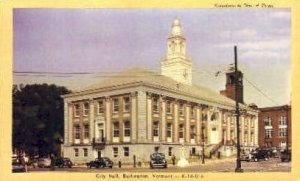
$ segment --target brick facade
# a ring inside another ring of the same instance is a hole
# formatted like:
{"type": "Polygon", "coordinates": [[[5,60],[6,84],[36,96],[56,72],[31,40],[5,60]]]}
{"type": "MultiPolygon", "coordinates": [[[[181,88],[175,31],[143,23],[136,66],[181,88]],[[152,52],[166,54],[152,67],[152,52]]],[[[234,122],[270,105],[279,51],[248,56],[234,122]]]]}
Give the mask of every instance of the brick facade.
{"type": "Polygon", "coordinates": [[[285,105],[284,106],[272,107],[263,108],[259,108],[260,112],[259,113],[259,146],[262,147],[270,147],[285,148],[285,144],[287,139],[288,139],[288,146],[291,147],[291,140],[292,134],[291,125],[292,121],[291,112],[291,106],[285,105]],[[284,134],[286,133],[280,133],[280,129],[284,129],[287,128],[286,137],[284,134]],[[266,130],[270,130],[271,133],[265,133],[269,131],[266,130]],[[286,125],[285,123],[284,119],[285,121],[286,119],[286,125]]]}

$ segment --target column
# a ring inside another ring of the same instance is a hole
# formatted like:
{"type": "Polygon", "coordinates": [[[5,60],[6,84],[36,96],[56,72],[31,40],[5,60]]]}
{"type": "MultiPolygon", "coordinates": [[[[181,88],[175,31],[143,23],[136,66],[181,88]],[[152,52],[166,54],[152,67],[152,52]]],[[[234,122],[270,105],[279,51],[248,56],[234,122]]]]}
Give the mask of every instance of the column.
{"type": "Polygon", "coordinates": [[[254,127],[254,131],[255,129],[254,134],[254,145],[257,146],[258,146],[258,114],[256,114],[254,118],[253,118],[255,122],[254,127]]]}
{"type": "Polygon", "coordinates": [[[210,133],[211,131],[211,125],[210,124],[212,112],[209,110],[207,110],[207,115],[206,113],[207,117],[206,126],[206,131],[207,135],[206,133],[207,140],[207,144],[210,144],[211,142],[210,138],[211,139],[210,133]]]}
{"type": "Polygon", "coordinates": [[[240,119],[240,128],[241,126],[240,135],[240,140],[241,146],[244,146],[244,142],[245,132],[245,128],[244,130],[245,126],[244,123],[245,121],[244,116],[241,116],[240,119]]]}
{"type": "Polygon", "coordinates": [[[174,137],[173,135],[173,142],[177,142],[179,141],[178,138],[178,100],[175,100],[174,103],[174,121],[173,128],[174,128],[173,133],[174,137]]]}
{"type": "Polygon", "coordinates": [[[165,140],[166,136],[166,128],[165,130],[166,126],[166,101],[167,101],[165,97],[161,97],[162,112],[161,115],[160,130],[160,141],[164,142],[166,139],[165,140]]]}
{"type": "Polygon", "coordinates": [[[251,146],[251,117],[249,116],[247,117],[248,125],[248,139],[247,140],[248,146],[251,146]]]}
{"type": "Polygon", "coordinates": [[[153,113],[152,108],[152,95],[151,93],[147,93],[147,139],[150,143],[151,141],[153,136],[152,135],[152,111],[153,113]]]}
{"type": "Polygon", "coordinates": [[[94,136],[95,138],[94,134],[95,130],[94,111],[95,113],[94,109],[95,111],[94,104],[95,104],[93,99],[92,98],[89,102],[90,108],[89,107],[90,111],[89,129],[90,129],[89,132],[90,143],[92,143],[94,136]]]}
{"type": "Polygon", "coordinates": [[[68,105],[69,103],[64,100],[64,144],[68,144],[69,142],[69,135],[68,135],[70,131],[71,133],[72,129],[70,129],[68,124],[70,120],[68,118],[68,105]]]}
{"type": "Polygon", "coordinates": [[[185,107],[185,142],[190,143],[190,109],[191,107],[189,101],[185,107]]]}
{"type": "Polygon", "coordinates": [[[231,140],[230,129],[231,119],[232,119],[230,115],[227,114],[226,119],[226,141],[230,141],[231,140]]]}
{"type": "Polygon", "coordinates": [[[137,140],[137,133],[138,135],[137,130],[137,96],[136,92],[132,92],[131,95],[131,142],[135,143],[137,140]]]}
{"type": "Polygon", "coordinates": [[[68,133],[69,144],[72,144],[74,140],[74,134],[73,130],[74,132],[73,119],[73,104],[69,103],[68,106],[68,129],[69,127],[68,131],[69,135],[68,133]]]}
{"type": "Polygon", "coordinates": [[[138,119],[137,126],[138,135],[137,139],[139,143],[142,143],[146,141],[146,124],[147,120],[146,115],[146,92],[140,91],[138,91],[137,96],[137,121],[138,119]]]}
{"type": "Polygon", "coordinates": [[[105,117],[106,133],[106,142],[109,143],[112,141],[112,133],[111,135],[112,129],[111,113],[112,112],[111,109],[111,99],[110,97],[106,97],[105,100],[105,117]]]}
{"type": "Polygon", "coordinates": [[[196,122],[196,141],[197,145],[199,143],[201,143],[201,123],[202,119],[201,117],[202,111],[198,105],[196,108],[196,120],[195,118],[196,122]]]}

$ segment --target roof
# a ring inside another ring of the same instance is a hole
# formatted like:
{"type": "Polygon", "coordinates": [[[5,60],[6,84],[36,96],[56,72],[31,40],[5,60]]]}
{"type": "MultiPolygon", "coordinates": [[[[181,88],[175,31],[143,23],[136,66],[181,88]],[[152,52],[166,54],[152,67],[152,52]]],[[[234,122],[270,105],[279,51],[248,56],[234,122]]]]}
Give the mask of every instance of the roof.
{"type": "Polygon", "coordinates": [[[185,94],[195,98],[207,101],[226,105],[231,106],[235,106],[235,101],[220,94],[208,88],[198,85],[194,84],[190,85],[180,83],[168,77],[155,72],[140,68],[131,68],[115,76],[103,80],[98,83],[79,90],[74,91],[70,94],[65,95],[64,97],[68,97],[74,95],[86,93],[91,91],[95,91],[110,87],[116,87],[134,84],[139,84],[144,85],[155,86],[160,88],[185,94]]]}

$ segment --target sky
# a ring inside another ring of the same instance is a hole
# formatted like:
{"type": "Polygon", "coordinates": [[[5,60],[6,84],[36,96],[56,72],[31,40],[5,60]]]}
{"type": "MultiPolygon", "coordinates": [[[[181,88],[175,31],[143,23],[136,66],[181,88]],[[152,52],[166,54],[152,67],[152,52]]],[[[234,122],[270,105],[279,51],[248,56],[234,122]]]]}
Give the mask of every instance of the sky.
{"type": "Polygon", "coordinates": [[[290,9],[222,9],[14,9],[14,72],[93,72],[93,74],[67,75],[49,74],[45,73],[39,74],[14,73],[14,84],[52,83],[74,89],[80,89],[117,73],[133,67],[141,67],[160,73],[160,62],[166,55],[167,39],[171,32],[172,21],[176,18],[180,19],[187,46],[187,53],[193,64],[193,82],[211,89],[217,92],[225,88],[225,72],[234,61],[233,46],[237,45],[239,69],[244,73],[244,102],[249,103],[254,103],[261,107],[275,106],[289,104],[291,100],[291,22],[290,9]],[[223,72],[215,77],[217,71],[223,72]]]}

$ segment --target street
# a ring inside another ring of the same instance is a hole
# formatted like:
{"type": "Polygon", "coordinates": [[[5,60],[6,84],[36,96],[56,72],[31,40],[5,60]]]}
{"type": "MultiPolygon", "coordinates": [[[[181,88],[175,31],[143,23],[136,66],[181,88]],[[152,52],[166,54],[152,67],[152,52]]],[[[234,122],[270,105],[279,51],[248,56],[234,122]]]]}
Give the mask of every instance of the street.
{"type": "MultiPolygon", "coordinates": [[[[94,168],[88,168],[84,165],[80,166],[75,166],[72,168],[61,168],[55,167],[55,171],[52,171],[48,168],[29,168],[29,172],[79,172],[102,173],[107,173],[130,172],[202,172],[234,172],[235,168],[235,159],[231,158],[230,159],[212,160],[207,160],[204,166],[201,162],[197,162],[192,163],[188,166],[183,168],[169,164],[167,169],[159,168],[151,169],[147,166],[137,167],[135,168],[131,165],[123,165],[122,168],[118,168],[116,164],[112,169],[108,168],[102,168],[98,169],[94,168]]],[[[291,162],[281,162],[279,158],[272,158],[266,161],[254,162],[242,162],[242,167],[244,170],[244,172],[291,172],[291,162]]]]}

